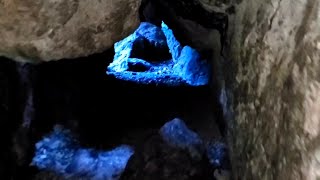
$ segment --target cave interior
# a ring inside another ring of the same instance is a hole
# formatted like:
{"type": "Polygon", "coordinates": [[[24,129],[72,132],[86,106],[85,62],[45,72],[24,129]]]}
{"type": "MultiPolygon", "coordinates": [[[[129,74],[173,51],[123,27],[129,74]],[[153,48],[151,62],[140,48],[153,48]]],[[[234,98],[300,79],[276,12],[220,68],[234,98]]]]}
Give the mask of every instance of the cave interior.
{"type": "MultiPolygon", "coordinates": [[[[1,57],[0,66],[0,90],[1,106],[0,110],[2,141],[4,145],[1,154],[0,173],[1,179],[80,179],[84,177],[88,179],[135,179],[140,180],[147,179],[198,180],[215,179],[214,170],[230,169],[228,162],[217,162],[221,161],[228,161],[225,137],[225,125],[213,74],[209,74],[208,82],[200,85],[192,85],[173,80],[177,83],[159,83],[151,81],[120,79],[107,73],[107,68],[113,62],[116,49],[112,48],[100,53],[75,59],[66,59],[38,64],[23,64],[1,57]],[[218,146],[218,150],[214,149],[213,158],[208,153],[208,146],[218,146]],[[124,169],[117,169],[117,164],[126,164],[124,169]],[[114,166],[108,166],[108,161],[112,161],[114,166]],[[178,132],[171,133],[170,128],[178,132]],[[111,174],[102,171],[112,171],[111,174]]],[[[199,5],[190,3],[181,7],[179,1],[169,1],[163,4],[171,6],[177,16],[187,19],[205,28],[216,29],[220,32],[223,41],[225,27],[227,19],[222,14],[203,12],[199,5]]],[[[143,1],[140,10],[140,18],[142,22],[150,23],[160,28],[162,23],[166,23],[182,46],[193,46],[189,37],[184,36],[183,31],[171,14],[163,11],[164,5],[155,0],[151,5],[149,1],[143,1]]],[[[133,45],[130,58],[137,58],[153,63],[172,58],[173,52],[166,47],[157,47],[144,40],[133,45]]],[[[127,71],[131,73],[142,73],[147,71],[151,68],[142,63],[129,63],[127,71]]],[[[208,71],[212,72],[212,58],[209,50],[200,50],[195,48],[199,53],[200,59],[206,59],[208,71]]]]}

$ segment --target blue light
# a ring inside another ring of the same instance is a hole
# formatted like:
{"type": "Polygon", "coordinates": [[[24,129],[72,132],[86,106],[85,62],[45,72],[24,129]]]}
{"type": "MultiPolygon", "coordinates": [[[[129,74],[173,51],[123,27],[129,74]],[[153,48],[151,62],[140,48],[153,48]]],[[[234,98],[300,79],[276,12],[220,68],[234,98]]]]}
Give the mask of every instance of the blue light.
{"type": "Polygon", "coordinates": [[[213,167],[216,168],[226,169],[230,168],[230,166],[228,156],[228,152],[226,144],[216,141],[215,142],[209,143],[207,147],[207,155],[210,162],[213,167]]]}
{"type": "Polygon", "coordinates": [[[226,169],[230,168],[228,156],[228,152],[226,144],[218,141],[205,141],[195,132],[188,128],[186,124],[180,119],[176,118],[168,122],[163,125],[159,132],[163,140],[168,144],[174,147],[182,149],[187,150],[192,157],[197,159],[201,159],[205,154],[209,160],[210,164],[215,168],[219,168],[226,169]]]}
{"type": "Polygon", "coordinates": [[[142,22],[137,30],[126,38],[114,44],[115,53],[113,62],[107,67],[107,74],[126,81],[129,81],[141,84],[156,84],[177,86],[181,85],[198,86],[207,85],[209,78],[209,67],[206,61],[201,59],[199,53],[189,46],[182,46],[176,39],[171,29],[162,21],[162,29],[152,24],[146,22],[142,22]],[[161,61],[152,61],[153,57],[148,57],[151,59],[145,59],[142,57],[132,57],[134,54],[145,53],[145,54],[154,53],[154,59],[157,56],[165,54],[165,48],[170,52],[168,59],[165,55],[161,61]],[[146,47],[153,46],[152,52],[146,47]],[[141,52],[135,53],[135,51],[139,51],[139,48],[141,52]],[[161,51],[157,53],[154,52],[161,51]]]}
{"type": "Polygon", "coordinates": [[[110,180],[114,180],[118,179],[124,170],[129,159],[133,155],[134,151],[130,146],[122,145],[109,151],[99,151],[92,149],[81,148],[68,130],[65,130],[57,125],[52,133],[36,144],[36,153],[32,161],[31,165],[37,166],[39,169],[52,171],[67,178],[72,177],[81,177],[96,180],[101,179],[110,180]]]}
{"type": "Polygon", "coordinates": [[[176,118],[164,124],[160,130],[160,134],[165,142],[175,147],[183,149],[188,150],[190,154],[192,157],[200,159],[201,158],[204,151],[204,144],[201,138],[194,132],[187,127],[187,125],[180,119],[176,118]]]}

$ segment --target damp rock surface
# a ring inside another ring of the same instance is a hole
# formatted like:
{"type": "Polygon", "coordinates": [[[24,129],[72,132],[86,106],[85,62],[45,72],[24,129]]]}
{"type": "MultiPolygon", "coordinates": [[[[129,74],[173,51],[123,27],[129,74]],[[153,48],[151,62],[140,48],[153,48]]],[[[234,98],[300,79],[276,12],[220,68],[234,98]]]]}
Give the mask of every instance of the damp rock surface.
{"type": "Polygon", "coordinates": [[[126,81],[130,81],[142,84],[151,84],[170,85],[175,86],[179,85],[200,86],[208,84],[209,74],[209,68],[206,60],[201,59],[200,54],[194,49],[188,46],[181,45],[176,39],[171,29],[163,22],[161,28],[147,22],[143,22],[135,32],[126,38],[114,44],[115,53],[114,60],[107,68],[107,74],[126,81]],[[154,60],[156,56],[158,59],[154,60]]]}
{"type": "Polygon", "coordinates": [[[133,32],[139,23],[138,12],[140,4],[140,0],[107,0],[103,1],[97,0],[86,0],[82,1],[76,0],[63,0],[59,1],[35,0],[31,1],[19,0],[15,0],[9,1],[5,0],[0,2],[0,38],[1,44],[0,51],[0,55],[19,61],[36,63],[35,62],[74,58],[85,56],[103,51],[109,48],[116,42],[133,32]]]}

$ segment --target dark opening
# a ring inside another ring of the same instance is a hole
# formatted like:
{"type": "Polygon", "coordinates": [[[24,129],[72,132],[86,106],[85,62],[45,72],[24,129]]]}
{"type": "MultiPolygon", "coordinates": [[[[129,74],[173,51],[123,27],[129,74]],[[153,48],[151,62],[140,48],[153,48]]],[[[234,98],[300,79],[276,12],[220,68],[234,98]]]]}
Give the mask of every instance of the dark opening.
{"type": "Polygon", "coordinates": [[[151,68],[147,66],[147,65],[140,62],[128,62],[128,71],[137,72],[144,72],[149,70],[151,68]]]}
{"type": "Polygon", "coordinates": [[[171,55],[169,52],[169,48],[166,46],[158,46],[158,47],[154,44],[150,43],[147,39],[143,38],[142,37],[139,41],[135,41],[134,46],[133,44],[132,52],[130,56],[130,58],[137,58],[145,60],[151,62],[155,62],[160,61],[173,59],[171,57],[171,55]]]}

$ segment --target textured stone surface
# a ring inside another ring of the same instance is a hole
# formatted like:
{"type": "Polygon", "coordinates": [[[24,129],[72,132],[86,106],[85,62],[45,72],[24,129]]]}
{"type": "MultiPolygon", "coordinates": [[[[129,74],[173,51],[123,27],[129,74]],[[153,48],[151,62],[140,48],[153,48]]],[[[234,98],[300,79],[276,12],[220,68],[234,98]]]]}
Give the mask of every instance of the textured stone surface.
{"type": "Polygon", "coordinates": [[[114,48],[115,51],[114,60],[107,68],[107,74],[122,80],[129,81],[141,84],[152,84],[174,86],[181,86],[185,85],[192,86],[203,86],[208,84],[210,70],[208,66],[207,60],[201,58],[200,54],[194,49],[189,46],[183,46],[175,37],[172,30],[162,21],[161,28],[147,22],[143,22],[135,32],[119,42],[115,43],[114,48]]]}
{"type": "Polygon", "coordinates": [[[233,101],[233,108],[235,117],[230,132],[232,136],[231,140],[234,175],[243,179],[298,179],[315,180],[320,178],[320,164],[316,157],[320,147],[320,30],[320,0],[275,0],[267,1],[247,0],[245,1],[238,1],[235,10],[236,14],[230,17],[229,40],[231,65],[226,66],[226,69],[235,68],[234,72],[223,71],[227,86],[226,90],[229,95],[229,103],[233,101]]]}
{"type": "Polygon", "coordinates": [[[57,125],[54,128],[53,132],[45,137],[40,141],[35,144],[36,152],[31,164],[32,165],[37,167],[42,170],[46,170],[54,172],[58,175],[62,175],[67,179],[72,178],[102,180],[118,180],[124,170],[129,159],[134,153],[133,148],[127,145],[121,145],[110,150],[99,150],[92,148],[88,148],[80,147],[77,139],[73,135],[71,131],[62,127],[57,125]]]}
{"type": "Polygon", "coordinates": [[[135,154],[131,157],[123,174],[120,180],[189,180],[213,180],[213,169],[210,164],[206,158],[196,159],[192,158],[188,152],[179,148],[174,147],[164,142],[157,130],[153,131],[146,129],[142,130],[144,131],[140,131],[138,136],[133,134],[130,135],[130,139],[135,136],[138,137],[135,141],[135,154]]]}
{"type": "Polygon", "coordinates": [[[66,0],[0,0],[0,55],[8,57],[18,61],[37,62],[63,59],[64,58],[74,58],[100,52],[109,48],[117,41],[130,34],[139,25],[138,13],[138,9],[140,5],[140,0],[66,0]]]}
{"type": "Polygon", "coordinates": [[[164,141],[170,145],[174,147],[180,148],[186,150],[190,153],[191,157],[200,159],[201,158],[205,148],[204,147],[204,143],[201,138],[197,133],[192,130],[188,128],[184,121],[178,118],[176,118],[164,124],[159,131],[160,134],[164,141]]]}
{"type": "MultiPolygon", "coordinates": [[[[186,20],[192,20],[194,24],[199,24],[206,28],[220,28],[213,26],[204,26],[198,15],[193,11],[193,19],[180,12],[180,18],[173,20],[182,24],[181,28],[189,33],[185,36],[196,49],[210,49],[208,45],[212,44],[211,53],[212,51],[213,83],[218,89],[220,101],[229,130],[234,179],[305,179],[316,180],[320,178],[319,150],[320,146],[320,97],[320,2],[316,0],[299,0],[295,1],[285,0],[236,0],[232,1],[224,0],[199,0],[202,7],[208,11],[222,12],[228,15],[227,37],[226,42],[218,40],[224,32],[220,30],[220,35],[214,32],[202,30],[201,34],[199,28],[186,20]],[[223,47],[223,57],[218,53],[223,47]],[[203,40],[205,36],[208,40],[206,45],[203,40]]],[[[217,26],[223,27],[223,23],[216,23],[217,26]]],[[[185,0],[187,5],[192,0],[185,0]]],[[[188,11],[188,7],[184,8],[188,11]]]]}

